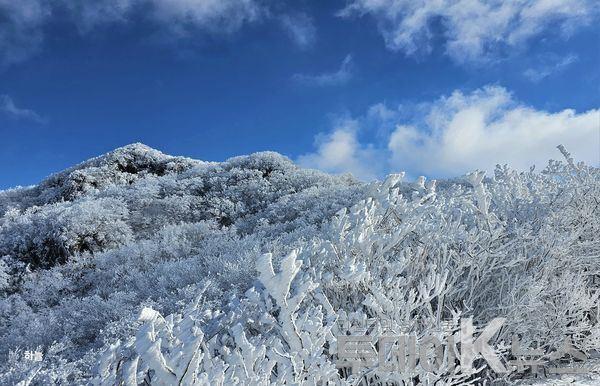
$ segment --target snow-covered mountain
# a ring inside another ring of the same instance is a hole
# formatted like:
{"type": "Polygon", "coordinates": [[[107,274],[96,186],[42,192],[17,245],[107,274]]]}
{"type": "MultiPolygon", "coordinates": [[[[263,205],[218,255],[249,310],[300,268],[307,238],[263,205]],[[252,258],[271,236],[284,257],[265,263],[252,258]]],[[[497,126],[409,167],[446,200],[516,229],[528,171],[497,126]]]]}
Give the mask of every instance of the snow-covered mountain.
{"type": "Polygon", "coordinates": [[[390,333],[435,336],[443,342],[459,332],[461,320],[471,317],[477,326],[499,317],[506,319],[493,340],[498,354],[509,361],[511,336],[519,333],[524,345],[537,340],[546,354],[554,351],[569,336],[575,349],[593,355],[600,347],[599,309],[600,263],[600,170],[574,162],[562,147],[565,162],[551,161],[543,172],[518,172],[502,165],[489,177],[478,171],[446,181],[405,181],[402,174],[391,175],[383,181],[365,184],[348,175],[336,176],[300,168],[278,153],[264,152],[216,163],[169,156],[140,144],[132,144],[50,176],[36,186],[0,191],[0,384],[128,384],[342,384],[475,384],[496,379],[506,383],[531,376],[530,371],[497,374],[483,358],[476,358],[473,372],[448,359],[433,372],[417,365],[412,372],[386,371],[380,362],[360,365],[339,361],[340,336],[366,336],[377,350],[381,337],[390,333]]]}

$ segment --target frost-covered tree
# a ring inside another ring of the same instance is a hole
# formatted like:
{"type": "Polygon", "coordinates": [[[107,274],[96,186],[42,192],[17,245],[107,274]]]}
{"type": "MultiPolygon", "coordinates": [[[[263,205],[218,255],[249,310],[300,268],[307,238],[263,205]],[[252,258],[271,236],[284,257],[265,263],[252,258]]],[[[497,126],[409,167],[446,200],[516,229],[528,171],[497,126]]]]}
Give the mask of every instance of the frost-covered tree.
{"type": "Polygon", "coordinates": [[[47,384],[307,384],[454,385],[501,381],[509,383],[531,374],[495,374],[480,357],[475,359],[474,372],[461,368],[458,359],[446,360],[437,371],[390,372],[374,364],[360,367],[338,362],[339,337],[357,332],[351,322],[373,321],[363,333],[374,347],[389,330],[423,339],[432,336],[440,340],[459,337],[461,317],[480,326],[499,316],[507,320],[493,341],[506,360],[513,334],[523,337],[523,346],[538,340],[547,360],[558,361],[551,356],[567,336],[577,350],[596,356],[600,347],[599,311],[600,257],[600,169],[576,163],[564,147],[559,149],[566,162],[551,161],[545,170],[520,172],[499,165],[491,177],[477,171],[453,179],[405,181],[404,174],[389,175],[384,181],[367,184],[298,167],[285,158],[269,151],[214,164],[165,155],[142,145],[131,145],[50,177],[37,186],[0,191],[0,383],[47,384]],[[40,349],[45,356],[41,363],[22,361],[23,351],[40,349]]]}

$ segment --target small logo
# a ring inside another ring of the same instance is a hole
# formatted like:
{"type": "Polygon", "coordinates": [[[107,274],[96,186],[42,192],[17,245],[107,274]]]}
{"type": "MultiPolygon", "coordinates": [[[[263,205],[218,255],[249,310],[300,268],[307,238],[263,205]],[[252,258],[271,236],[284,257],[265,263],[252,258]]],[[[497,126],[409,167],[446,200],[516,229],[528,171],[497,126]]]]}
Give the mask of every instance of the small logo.
{"type": "Polygon", "coordinates": [[[41,362],[43,359],[43,354],[41,351],[37,350],[33,351],[27,350],[24,353],[24,358],[26,361],[37,362],[41,362]]]}

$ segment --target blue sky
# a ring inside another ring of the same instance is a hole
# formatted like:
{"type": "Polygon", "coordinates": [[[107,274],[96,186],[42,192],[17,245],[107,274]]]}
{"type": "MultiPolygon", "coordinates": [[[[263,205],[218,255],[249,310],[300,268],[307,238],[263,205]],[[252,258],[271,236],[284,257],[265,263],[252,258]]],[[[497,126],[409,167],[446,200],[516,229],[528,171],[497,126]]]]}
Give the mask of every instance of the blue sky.
{"type": "Polygon", "coordinates": [[[493,2],[458,0],[371,0],[278,2],[265,0],[102,0],[92,1],[0,0],[0,189],[36,183],[49,174],[131,142],[142,142],[166,153],[206,160],[219,160],[263,150],[276,150],[303,165],[335,173],[349,172],[367,180],[404,169],[411,177],[422,174],[433,177],[457,175],[476,168],[491,170],[496,163],[508,163],[522,169],[534,164],[541,168],[549,157],[558,157],[555,146],[562,142],[578,159],[597,165],[600,161],[600,38],[598,5],[593,0],[541,0],[493,2]]]}

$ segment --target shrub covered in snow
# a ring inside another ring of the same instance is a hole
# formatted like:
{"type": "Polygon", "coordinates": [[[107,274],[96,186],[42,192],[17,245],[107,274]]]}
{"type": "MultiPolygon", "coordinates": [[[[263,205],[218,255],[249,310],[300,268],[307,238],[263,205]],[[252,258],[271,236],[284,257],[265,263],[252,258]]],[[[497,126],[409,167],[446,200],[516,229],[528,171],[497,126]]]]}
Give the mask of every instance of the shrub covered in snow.
{"type": "Polygon", "coordinates": [[[0,331],[1,383],[191,384],[476,384],[495,379],[510,383],[524,374],[496,374],[478,357],[472,372],[452,361],[436,371],[389,372],[374,363],[360,368],[338,361],[339,337],[357,332],[340,320],[373,320],[365,334],[375,347],[388,329],[421,338],[434,335],[442,341],[459,334],[461,317],[482,325],[499,316],[507,320],[493,340],[504,358],[513,333],[525,338],[524,345],[537,340],[548,354],[570,336],[575,349],[591,354],[600,348],[599,309],[600,243],[600,169],[575,163],[562,147],[566,162],[551,161],[543,172],[518,172],[501,165],[490,178],[480,171],[447,181],[404,181],[403,174],[391,175],[384,181],[364,185],[347,176],[337,177],[299,168],[275,153],[260,153],[219,163],[207,163],[167,156],[141,145],[131,145],[54,176],[35,187],[0,192],[0,331]],[[24,350],[41,350],[45,358],[40,362],[22,360],[24,350]]]}

